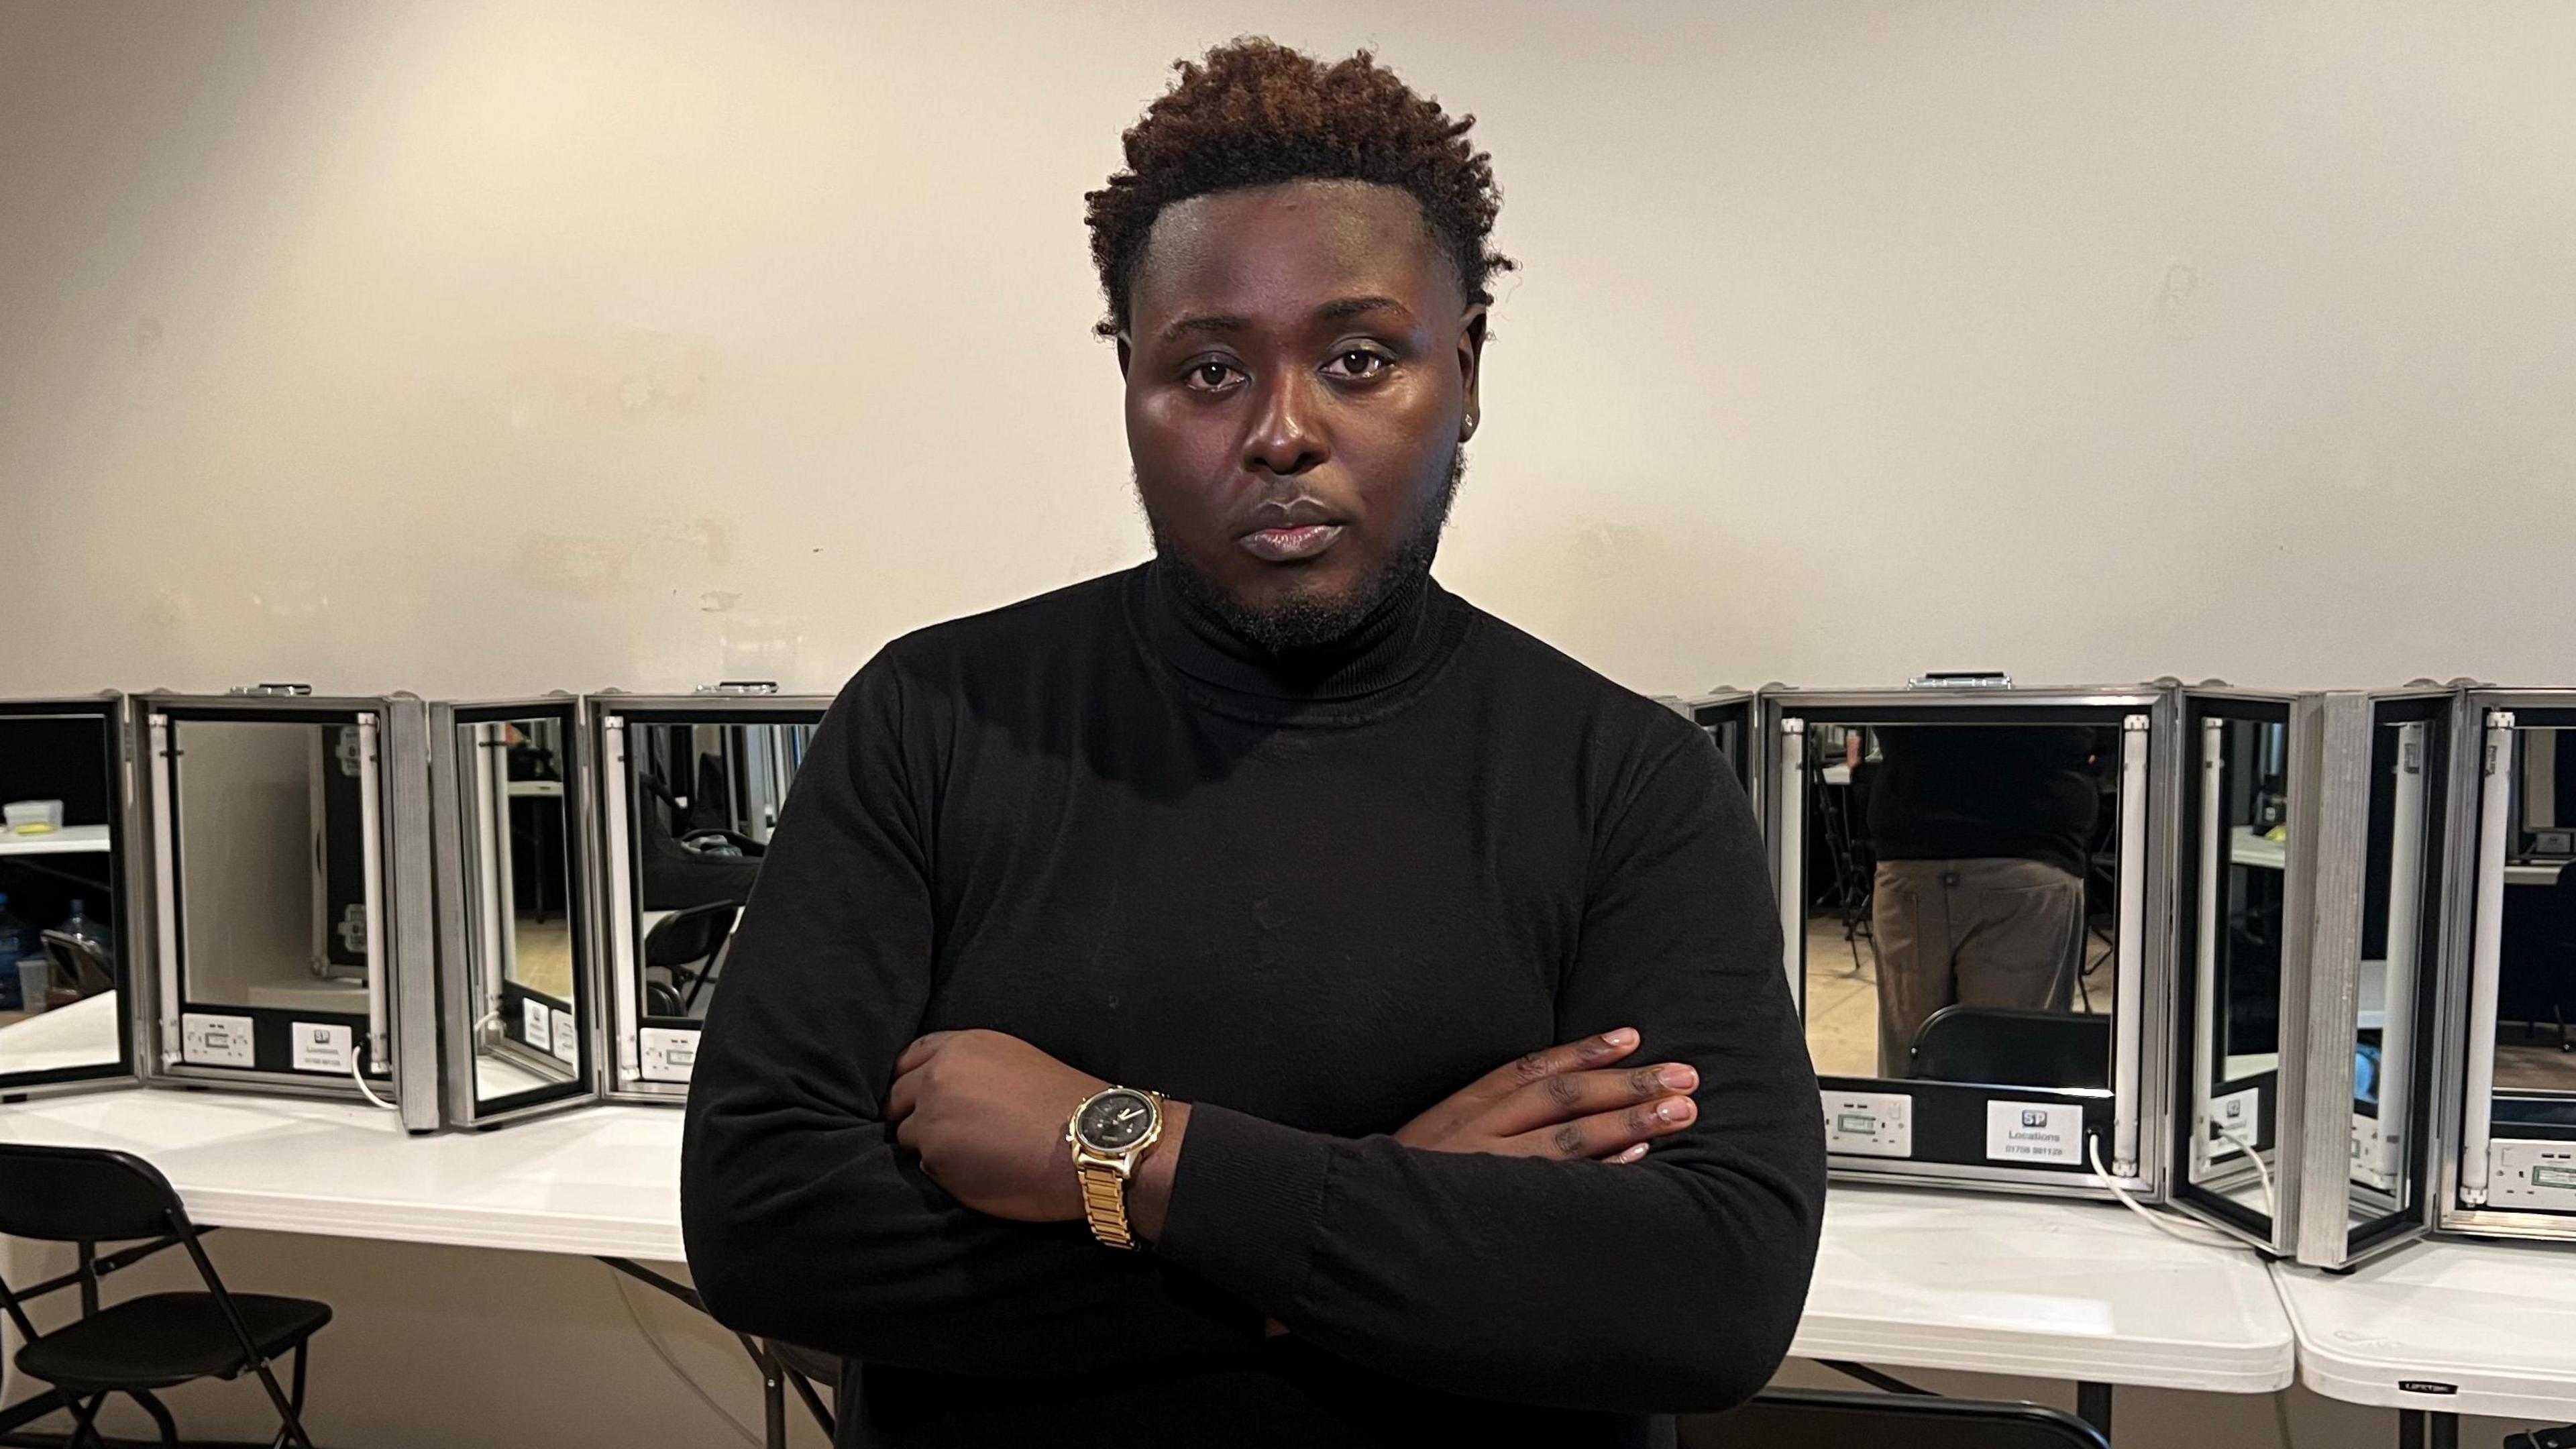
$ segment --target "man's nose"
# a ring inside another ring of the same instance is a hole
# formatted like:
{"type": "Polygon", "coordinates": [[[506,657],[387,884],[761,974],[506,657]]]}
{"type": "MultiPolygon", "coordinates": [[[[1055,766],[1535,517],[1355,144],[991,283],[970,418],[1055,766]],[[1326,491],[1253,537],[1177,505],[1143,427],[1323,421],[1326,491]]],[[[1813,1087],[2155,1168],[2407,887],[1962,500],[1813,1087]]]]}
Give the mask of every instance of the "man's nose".
{"type": "Polygon", "coordinates": [[[1274,377],[1258,396],[1244,444],[1243,466],[1249,471],[1265,471],[1281,476],[1295,476],[1316,467],[1328,456],[1329,448],[1320,416],[1316,381],[1293,367],[1274,377]]]}

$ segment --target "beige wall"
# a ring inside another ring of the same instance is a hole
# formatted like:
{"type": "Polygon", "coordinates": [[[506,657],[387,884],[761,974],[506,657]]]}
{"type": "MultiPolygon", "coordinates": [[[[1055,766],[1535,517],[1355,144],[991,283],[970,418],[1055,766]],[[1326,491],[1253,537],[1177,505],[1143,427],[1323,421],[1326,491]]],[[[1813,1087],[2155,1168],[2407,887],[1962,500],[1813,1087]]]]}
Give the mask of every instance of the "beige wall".
{"type": "MultiPolygon", "coordinates": [[[[455,696],[757,677],[829,689],[893,632],[1123,564],[1142,555],[1079,212],[1169,57],[1254,29],[1327,50],[1369,41],[1424,88],[1477,113],[1510,197],[1499,241],[1526,265],[1503,285],[1481,437],[1442,573],[1467,594],[1637,687],[1889,681],[1930,666],[2009,668],[2028,680],[2179,675],[2308,687],[2461,675],[2576,684],[2566,590],[2576,489],[2576,10],[2552,4],[1983,5],[913,5],[558,3],[0,4],[0,692],[219,686],[258,678],[455,696]]],[[[594,1264],[240,1234],[226,1249],[242,1280],[339,1302],[317,1395],[335,1443],[644,1445],[725,1442],[644,1351],[594,1264]]],[[[2140,1399],[2137,1443],[2270,1443],[2267,1402],[2140,1399]]],[[[655,1304],[740,1412],[754,1401],[722,1341],[655,1304]]],[[[2335,1442],[2336,1411],[2302,1399],[2303,1441],[2335,1442]]]]}

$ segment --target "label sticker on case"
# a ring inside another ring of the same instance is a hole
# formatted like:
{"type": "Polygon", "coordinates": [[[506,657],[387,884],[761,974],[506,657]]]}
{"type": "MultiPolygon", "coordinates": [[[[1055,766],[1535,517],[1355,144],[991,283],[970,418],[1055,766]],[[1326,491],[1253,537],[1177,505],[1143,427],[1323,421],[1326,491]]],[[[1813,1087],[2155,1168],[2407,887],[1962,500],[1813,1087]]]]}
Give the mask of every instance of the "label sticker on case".
{"type": "Polygon", "coordinates": [[[1990,1101],[1987,1105],[1987,1159],[1994,1161],[2078,1165],[2084,1162],[2082,1109],[2080,1105],[2033,1102],[1990,1101]]]}
{"type": "Polygon", "coordinates": [[[189,1012],[182,1015],[182,1061],[188,1064],[252,1068],[257,1066],[253,1021],[251,1017],[189,1012]]]}
{"type": "Polygon", "coordinates": [[[290,1028],[293,1047],[292,1068],[304,1072],[346,1074],[352,1069],[353,1030],[345,1025],[305,1022],[293,1022],[290,1028]]]}
{"type": "Polygon", "coordinates": [[[645,1027],[639,1031],[639,1045],[642,1059],[640,1075],[645,1081],[687,1083],[690,1079],[700,1035],[698,1030],[645,1027]]]}
{"type": "Polygon", "coordinates": [[[551,1018],[548,1007],[544,1002],[531,998],[522,998],[522,1017],[523,1039],[526,1045],[536,1051],[552,1052],[551,1018]]]}
{"type": "Polygon", "coordinates": [[[579,1042],[575,1016],[570,1011],[551,1009],[551,1052],[568,1065],[579,1066],[579,1042]]]}
{"type": "Polygon", "coordinates": [[[2254,1144],[2258,1139],[2261,1088],[2249,1087],[2211,1100],[2210,1107],[2208,1157],[2213,1161],[2242,1152],[2245,1144],[2254,1144]]]}
{"type": "Polygon", "coordinates": [[[1911,1096],[1903,1093],[1865,1093],[1825,1090],[1820,1093],[1826,1124],[1829,1153],[1903,1158],[1911,1155],[1911,1096]]]}

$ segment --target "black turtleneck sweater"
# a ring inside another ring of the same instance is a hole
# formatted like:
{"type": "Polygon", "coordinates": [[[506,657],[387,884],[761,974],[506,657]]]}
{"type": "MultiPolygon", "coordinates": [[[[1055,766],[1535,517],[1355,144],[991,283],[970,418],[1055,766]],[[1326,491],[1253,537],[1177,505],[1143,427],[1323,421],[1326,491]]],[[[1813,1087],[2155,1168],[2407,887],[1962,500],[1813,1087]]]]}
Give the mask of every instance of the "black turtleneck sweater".
{"type": "Polygon", "coordinates": [[[778,826],[707,1023],[690,1099],[682,1192],[690,1264],[712,1313],[736,1328],[850,1356],[842,1442],[879,1446],[1496,1444],[1668,1444],[1671,1412],[1727,1406],[1761,1385],[1787,1349],[1809,1279],[1825,1189],[1817,1096],[1786,989],[1767,873],[1743,793],[1704,733],[1425,581],[1341,644],[1285,659],[1240,643],[1149,565],[896,640],[855,676],[819,731],[778,826]],[[1014,1034],[1087,1073],[1193,1103],[1161,1243],[1139,1255],[1098,1247],[1079,1224],[1019,1225],[967,1211],[923,1175],[882,1121],[896,1055],[925,1030],[981,1027],[1014,1034]],[[1531,1050],[1627,1024],[1644,1035],[1636,1061],[1687,1060],[1701,1073],[1698,1120],[1633,1166],[1428,1152],[1385,1135],[1485,1071],[1531,1050]]]}

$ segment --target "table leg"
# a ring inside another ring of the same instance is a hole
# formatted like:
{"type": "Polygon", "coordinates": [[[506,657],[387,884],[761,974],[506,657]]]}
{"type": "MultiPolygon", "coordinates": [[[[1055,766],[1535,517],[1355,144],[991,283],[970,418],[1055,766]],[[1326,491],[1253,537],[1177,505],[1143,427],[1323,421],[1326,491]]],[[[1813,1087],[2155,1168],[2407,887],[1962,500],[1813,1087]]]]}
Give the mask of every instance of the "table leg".
{"type": "Polygon", "coordinates": [[[2080,1380],[2077,1386],[2077,1416],[2101,1433],[2106,1440],[2112,1438],[2113,1410],[2113,1388],[2111,1384],[2080,1380]]]}
{"type": "Polygon", "coordinates": [[[2458,1416],[2447,1412],[2408,1409],[2399,1411],[2399,1449],[2457,1449],[2458,1435],[2458,1416]]]}
{"type": "MultiPolygon", "coordinates": [[[[736,1337],[763,1377],[766,1449],[787,1449],[784,1374],[774,1357],[748,1336],[737,1332],[736,1337]]],[[[597,1260],[704,1313],[704,1301],[687,1285],[623,1258],[602,1256],[597,1260]]]]}

